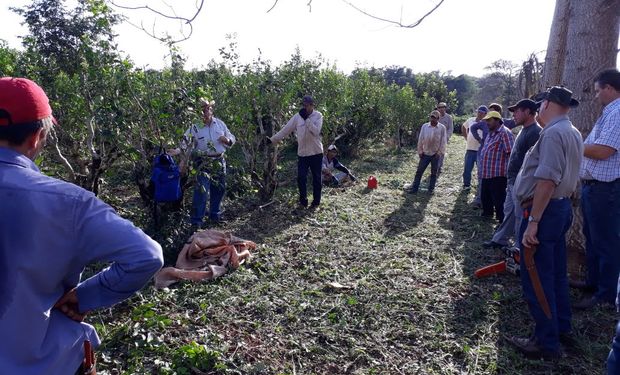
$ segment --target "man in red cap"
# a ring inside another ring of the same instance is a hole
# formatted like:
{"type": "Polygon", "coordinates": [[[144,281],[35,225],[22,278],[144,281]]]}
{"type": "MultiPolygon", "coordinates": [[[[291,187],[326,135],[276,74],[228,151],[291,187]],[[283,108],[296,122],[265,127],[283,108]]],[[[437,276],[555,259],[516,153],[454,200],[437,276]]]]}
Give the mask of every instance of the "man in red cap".
{"type": "Polygon", "coordinates": [[[35,83],[25,78],[0,78],[0,327],[0,362],[3,374],[53,374],[94,373],[94,365],[84,369],[85,347],[85,340],[96,347],[100,341],[93,327],[82,322],[88,311],[110,306],[127,298],[142,287],[163,264],[161,247],[130,222],[118,216],[112,208],[87,191],[75,185],[43,175],[33,161],[41,151],[54,122],[46,93],[35,83]],[[81,280],[81,274],[87,264],[94,262],[107,262],[110,266],[86,280],[81,280]]]}

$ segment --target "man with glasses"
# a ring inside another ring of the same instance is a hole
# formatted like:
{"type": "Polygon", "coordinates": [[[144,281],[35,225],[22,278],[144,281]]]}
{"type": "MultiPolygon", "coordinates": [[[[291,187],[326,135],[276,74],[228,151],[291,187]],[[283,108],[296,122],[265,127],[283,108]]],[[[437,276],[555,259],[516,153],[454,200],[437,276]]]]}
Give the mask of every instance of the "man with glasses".
{"type": "Polygon", "coordinates": [[[417,146],[417,149],[420,159],[414,180],[411,184],[405,184],[404,188],[408,192],[414,194],[418,192],[422,176],[430,163],[431,166],[431,174],[429,183],[428,192],[432,194],[436,184],[438,173],[440,158],[445,155],[447,142],[446,128],[443,124],[439,123],[440,116],[440,112],[436,110],[430,113],[430,121],[422,125],[417,146]]]}

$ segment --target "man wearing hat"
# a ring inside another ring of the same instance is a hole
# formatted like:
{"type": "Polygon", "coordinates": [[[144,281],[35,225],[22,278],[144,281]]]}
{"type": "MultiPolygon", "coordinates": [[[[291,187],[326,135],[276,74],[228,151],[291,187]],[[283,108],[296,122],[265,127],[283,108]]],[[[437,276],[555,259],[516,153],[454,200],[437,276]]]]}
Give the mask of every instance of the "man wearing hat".
{"type": "Polygon", "coordinates": [[[526,154],[523,165],[515,181],[514,192],[516,200],[524,210],[519,232],[519,241],[522,263],[531,257],[533,264],[521,267],[521,279],[524,296],[535,324],[534,333],[531,337],[512,337],[507,340],[528,357],[537,358],[555,358],[561,355],[560,341],[569,342],[571,331],[571,315],[569,297],[565,235],[571,225],[572,213],[570,197],[575,191],[579,182],[579,169],[583,153],[583,144],[581,134],[571,123],[567,115],[571,107],[575,107],[580,103],[572,97],[572,91],[560,86],[553,86],[541,96],[542,100],[539,104],[539,122],[543,127],[538,141],[526,154]]]}
{"type": "Polygon", "coordinates": [[[308,206],[307,189],[307,177],[308,169],[310,169],[312,175],[313,197],[311,208],[319,207],[321,200],[323,147],[321,139],[321,132],[323,117],[321,113],[315,109],[315,103],[311,95],[305,95],[302,100],[303,108],[289,120],[289,122],[277,133],[271,137],[266,139],[270,142],[276,144],[293,132],[295,132],[298,144],[298,173],[299,205],[302,209],[308,206]]]}
{"type": "Polygon", "coordinates": [[[416,173],[412,184],[405,184],[404,189],[408,192],[414,194],[418,192],[422,176],[429,164],[431,165],[431,174],[429,183],[428,192],[432,194],[436,184],[438,173],[440,157],[445,154],[447,142],[446,129],[443,124],[439,123],[440,112],[435,110],[430,113],[430,121],[422,125],[417,146],[417,150],[420,158],[416,173]]]}
{"type": "Polygon", "coordinates": [[[353,182],[357,181],[356,178],[345,166],[340,163],[336,157],[338,153],[337,147],[333,144],[327,148],[327,151],[322,160],[322,180],[325,185],[337,186],[344,182],[347,178],[353,182]],[[333,172],[336,170],[340,171],[337,173],[333,172]]]}
{"type": "Polygon", "coordinates": [[[517,126],[522,125],[522,129],[516,138],[513,149],[510,155],[507,172],[507,182],[506,195],[504,203],[504,219],[500,225],[495,231],[491,240],[483,243],[483,247],[488,248],[499,248],[510,245],[508,241],[511,238],[517,238],[521,215],[521,209],[519,204],[515,204],[512,192],[516,177],[522,165],[527,151],[538,141],[541,128],[536,121],[537,103],[530,99],[523,99],[512,106],[508,107],[508,110],[513,113],[514,120],[517,126]]]}
{"type": "Polygon", "coordinates": [[[504,126],[501,115],[495,111],[490,111],[484,118],[488,126],[489,133],[482,146],[480,152],[480,166],[482,182],[481,185],[482,216],[491,217],[495,214],[496,219],[501,223],[504,218],[503,206],[506,194],[508,161],[514,144],[514,137],[511,131],[504,126]]]}
{"type": "MultiPolygon", "coordinates": [[[[221,203],[225,195],[226,187],[226,161],[224,155],[227,150],[234,145],[236,139],[221,119],[214,117],[214,111],[215,101],[202,98],[200,102],[202,113],[202,122],[190,126],[184,134],[181,144],[181,150],[190,151],[194,167],[197,171],[192,203],[191,224],[196,227],[202,226],[206,213],[207,198],[209,200],[209,210],[208,214],[209,220],[213,223],[221,223],[221,203]]],[[[181,153],[178,148],[173,154],[181,153]]]]}
{"type": "Polygon", "coordinates": [[[53,125],[52,113],[46,94],[35,82],[22,78],[0,78],[0,213],[0,348],[0,363],[4,374],[55,374],[94,373],[94,366],[87,369],[81,368],[85,354],[84,344],[87,339],[95,347],[101,343],[93,327],[82,322],[88,311],[109,307],[129,297],[142,287],[163,264],[162,247],[129,222],[118,216],[112,208],[87,191],[75,185],[43,175],[33,161],[40,154],[53,125]],[[85,266],[94,262],[110,263],[108,267],[86,280],[80,280],[85,266]]]}
{"type": "MultiPolygon", "coordinates": [[[[475,163],[476,165],[478,151],[480,147],[480,143],[474,136],[473,132],[470,131],[470,127],[474,124],[480,122],[485,117],[488,112],[488,108],[483,105],[478,107],[476,116],[468,118],[463,124],[461,128],[462,135],[466,138],[466,152],[464,160],[463,185],[463,189],[470,189],[471,185],[471,176],[475,163]]],[[[478,130],[479,136],[482,136],[482,131],[478,130]]]]}
{"type": "Polygon", "coordinates": [[[599,304],[613,305],[616,300],[616,288],[620,271],[620,152],[620,82],[620,72],[616,69],[609,69],[600,73],[595,80],[594,87],[598,100],[605,108],[584,143],[584,156],[581,167],[580,175],[583,183],[581,199],[584,221],[584,232],[586,239],[587,275],[586,285],[595,293],[576,304],[575,308],[587,309],[599,304]]]}

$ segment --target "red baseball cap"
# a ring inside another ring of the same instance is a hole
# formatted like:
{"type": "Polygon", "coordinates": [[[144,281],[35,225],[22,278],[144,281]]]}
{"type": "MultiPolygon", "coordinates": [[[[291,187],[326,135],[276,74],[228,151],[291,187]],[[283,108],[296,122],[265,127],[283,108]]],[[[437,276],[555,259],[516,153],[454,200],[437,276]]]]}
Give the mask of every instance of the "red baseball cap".
{"type": "Polygon", "coordinates": [[[50,117],[52,113],[48,98],[42,88],[34,82],[26,78],[0,77],[0,126],[26,124],[50,117]]]}

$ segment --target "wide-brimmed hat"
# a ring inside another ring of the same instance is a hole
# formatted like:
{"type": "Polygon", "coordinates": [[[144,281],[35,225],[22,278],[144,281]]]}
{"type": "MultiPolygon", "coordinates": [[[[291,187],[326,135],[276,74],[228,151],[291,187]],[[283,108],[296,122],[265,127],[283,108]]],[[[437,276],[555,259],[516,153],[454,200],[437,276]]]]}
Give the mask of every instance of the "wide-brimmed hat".
{"type": "Polygon", "coordinates": [[[572,97],[573,92],[563,86],[553,86],[548,89],[544,92],[536,95],[537,103],[538,107],[545,100],[551,101],[564,107],[576,107],[579,105],[579,101],[573,98],[572,97]]]}

